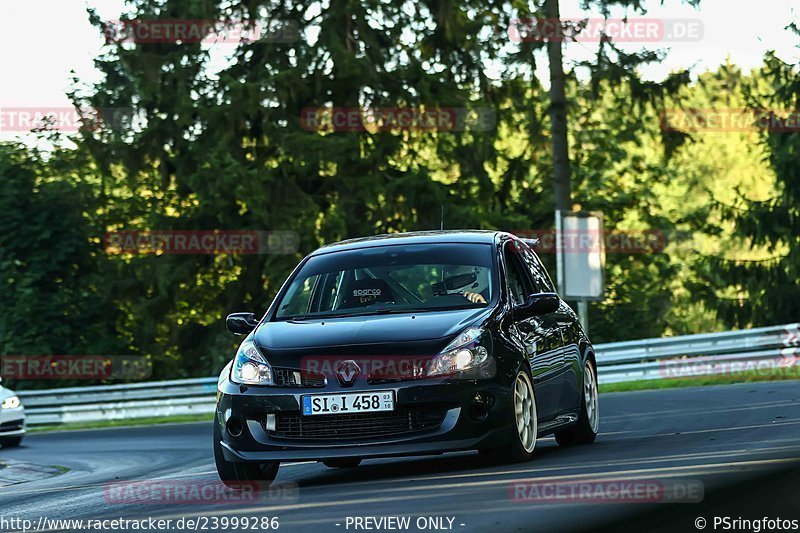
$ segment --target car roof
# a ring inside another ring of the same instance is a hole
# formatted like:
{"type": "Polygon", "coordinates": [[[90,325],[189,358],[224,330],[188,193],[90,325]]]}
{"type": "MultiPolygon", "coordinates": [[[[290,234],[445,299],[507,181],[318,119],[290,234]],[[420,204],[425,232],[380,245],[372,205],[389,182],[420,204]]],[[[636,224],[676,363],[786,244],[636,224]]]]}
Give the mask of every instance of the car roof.
{"type": "Polygon", "coordinates": [[[380,246],[414,244],[453,243],[476,244],[493,244],[497,236],[506,233],[494,230],[431,230],[403,233],[385,234],[367,237],[350,239],[326,245],[316,250],[312,255],[380,246]]]}

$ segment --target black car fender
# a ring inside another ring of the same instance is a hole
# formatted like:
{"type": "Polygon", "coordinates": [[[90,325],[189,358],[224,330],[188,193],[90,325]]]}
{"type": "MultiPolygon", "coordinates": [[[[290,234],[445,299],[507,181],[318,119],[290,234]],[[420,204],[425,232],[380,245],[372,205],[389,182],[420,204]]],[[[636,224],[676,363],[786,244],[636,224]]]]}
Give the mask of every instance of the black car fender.
{"type": "MultiPolygon", "coordinates": [[[[591,360],[594,371],[596,381],[597,379],[598,370],[595,352],[593,347],[589,341],[582,335],[579,346],[581,357],[581,369],[585,368],[586,362],[591,360]]],[[[584,379],[583,370],[579,374],[579,383],[582,391],[584,379]]]]}

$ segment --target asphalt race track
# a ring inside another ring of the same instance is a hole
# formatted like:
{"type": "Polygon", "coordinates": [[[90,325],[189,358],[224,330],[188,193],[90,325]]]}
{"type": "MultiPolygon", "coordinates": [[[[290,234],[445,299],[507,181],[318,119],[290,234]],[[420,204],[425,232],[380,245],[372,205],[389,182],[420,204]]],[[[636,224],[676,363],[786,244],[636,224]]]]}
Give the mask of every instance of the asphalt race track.
{"type": "MultiPolygon", "coordinates": [[[[355,531],[353,517],[411,516],[410,531],[417,531],[416,519],[445,517],[438,530],[447,530],[464,531],[572,531],[632,520],[641,513],[664,511],[666,504],[589,502],[553,503],[512,499],[511,483],[633,479],[704,485],[703,503],[679,503],[682,512],[661,514],[658,524],[680,531],[695,531],[694,516],[711,520],[710,497],[732,484],[745,483],[759,475],[775,475],[800,466],[800,382],[793,381],[608,394],[601,396],[601,433],[594,445],[560,449],[552,438],[539,440],[535,460],[521,464],[493,464],[473,453],[402,459],[364,461],[356,470],[333,470],[315,462],[281,466],[277,491],[256,501],[186,502],[173,504],[118,501],[109,496],[109,483],[133,481],[215,484],[210,423],[50,433],[29,435],[19,449],[1,449],[0,490],[0,517],[31,519],[81,519],[162,517],[171,519],[222,516],[278,517],[280,531],[355,531]]],[[[800,491],[784,495],[793,502],[800,502],[800,491]]],[[[800,519],[799,503],[793,516],[782,517],[800,519]]]]}

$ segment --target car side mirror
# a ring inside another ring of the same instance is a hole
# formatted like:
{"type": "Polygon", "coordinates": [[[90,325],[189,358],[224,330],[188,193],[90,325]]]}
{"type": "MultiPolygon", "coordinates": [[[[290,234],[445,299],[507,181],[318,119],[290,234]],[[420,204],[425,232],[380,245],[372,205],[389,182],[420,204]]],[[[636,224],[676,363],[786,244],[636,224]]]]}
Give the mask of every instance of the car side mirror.
{"type": "Polygon", "coordinates": [[[227,316],[226,321],[226,326],[229,331],[237,335],[247,334],[253,331],[258,324],[258,321],[253,313],[234,313],[227,316]]]}
{"type": "Polygon", "coordinates": [[[538,293],[530,295],[524,303],[515,307],[515,311],[523,318],[548,314],[556,311],[559,307],[559,296],[555,293],[538,293]]]}

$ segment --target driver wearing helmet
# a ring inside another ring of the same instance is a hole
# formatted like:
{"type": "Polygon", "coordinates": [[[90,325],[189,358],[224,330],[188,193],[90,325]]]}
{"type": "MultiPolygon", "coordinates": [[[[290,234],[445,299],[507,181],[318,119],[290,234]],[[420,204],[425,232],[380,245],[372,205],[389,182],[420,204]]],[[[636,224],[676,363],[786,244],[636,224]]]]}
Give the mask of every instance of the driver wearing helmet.
{"type": "Polygon", "coordinates": [[[465,265],[456,267],[446,271],[446,277],[452,279],[463,278],[466,283],[459,286],[453,286],[448,283],[446,294],[459,294],[463,296],[473,303],[485,304],[489,295],[489,270],[482,267],[465,265]],[[470,275],[474,273],[474,277],[470,275]]]}

